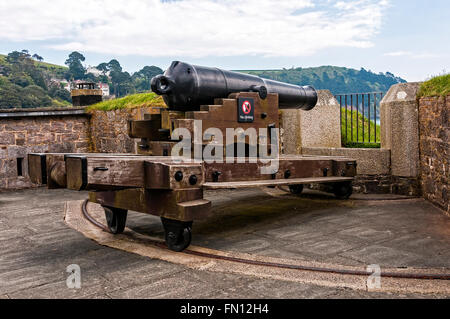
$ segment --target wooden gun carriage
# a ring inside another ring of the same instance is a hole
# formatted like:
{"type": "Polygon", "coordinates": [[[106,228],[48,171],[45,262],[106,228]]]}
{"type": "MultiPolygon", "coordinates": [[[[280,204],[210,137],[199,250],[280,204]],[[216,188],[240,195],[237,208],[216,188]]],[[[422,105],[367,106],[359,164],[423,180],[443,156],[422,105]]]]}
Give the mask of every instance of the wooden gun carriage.
{"type": "MultiPolygon", "coordinates": [[[[319,183],[328,183],[338,198],[348,198],[352,192],[352,181],[356,173],[356,161],[346,158],[320,156],[280,155],[277,159],[278,170],[271,174],[262,174],[261,167],[268,165],[248,156],[248,148],[245,156],[231,161],[181,160],[171,156],[172,150],[179,141],[171,139],[173,131],[180,127],[186,129],[194,136],[195,120],[201,120],[201,135],[210,128],[218,128],[225,137],[227,128],[279,128],[278,94],[269,92],[261,97],[260,92],[232,92],[225,98],[215,98],[212,105],[202,105],[196,110],[188,110],[160,109],[159,114],[147,114],[143,120],[129,122],[128,129],[130,138],[141,138],[137,146],[138,154],[89,154],[34,153],[28,155],[30,177],[33,183],[46,185],[50,188],[64,188],[89,191],[89,201],[103,205],[109,230],[116,234],[124,231],[128,210],[160,216],[164,227],[166,244],[171,250],[182,251],[191,243],[191,230],[193,221],[208,217],[211,212],[211,202],[203,198],[204,189],[228,189],[258,187],[288,186],[292,193],[301,193],[304,184],[319,183]],[[239,120],[242,101],[251,101],[253,120],[244,122],[239,120]]],[[[194,138],[191,142],[192,149],[199,148],[203,151],[211,141],[198,140],[194,138]]],[[[225,155],[227,146],[236,148],[236,139],[232,145],[217,141],[216,147],[223,147],[225,155]]],[[[272,145],[268,145],[269,153],[272,145]]]]}

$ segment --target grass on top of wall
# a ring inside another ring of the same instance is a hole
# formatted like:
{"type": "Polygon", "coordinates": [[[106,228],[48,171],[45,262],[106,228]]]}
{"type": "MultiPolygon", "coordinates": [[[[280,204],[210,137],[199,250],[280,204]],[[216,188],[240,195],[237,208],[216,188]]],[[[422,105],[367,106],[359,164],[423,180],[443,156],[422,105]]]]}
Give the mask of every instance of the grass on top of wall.
{"type": "Polygon", "coordinates": [[[87,108],[87,111],[100,110],[104,111],[108,111],[127,108],[129,109],[143,107],[166,107],[166,106],[161,96],[159,96],[152,92],[153,93],[142,93],[125,96],[125,97],[101,102],[92,105],[87,108]]]}
{"type": "Polygon", "coordinates": [[[437,76],[423,83],[422,84],[419,90],[418,95],[419,98],[422,97],[445,96],[450,95],[450,73],[445,75],[437,76]]]}

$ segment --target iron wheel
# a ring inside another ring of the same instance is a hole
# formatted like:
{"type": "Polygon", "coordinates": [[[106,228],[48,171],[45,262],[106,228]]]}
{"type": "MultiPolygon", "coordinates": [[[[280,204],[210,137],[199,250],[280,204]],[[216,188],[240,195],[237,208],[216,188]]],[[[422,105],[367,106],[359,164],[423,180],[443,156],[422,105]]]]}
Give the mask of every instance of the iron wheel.
{"type": "Polygon", "coordinates": [[[173,251],[180,252],[187,248],[190,245],[192,237],[192,222],[185,222],[163,218],[161,218],[164,227],[165,233],[165,241],[168,248],[173,251]]]}
{"type": "Polygon", "coordinates": [[[106,220],[109,231],[114,234],[119,234],[123,232],[125,228],[127,216],[127,210],[116,208],[103,206],[105,213],[106,220]]]}
{"type": "Polygon", "coordinates": [[[296,194],[297,195],[302,193],[304,187],[303,184],[299,184],[297,185],[289,185],[289,189],[292,194],[296,194]]]}
{"type": "Polygon", "coordinates": [[[352,184],[351,182],[349,183],[337,183],[333,185],[333,192],[336,197],[336,198],[344,200],[348,199],[352,194],[353,190],[352,184]]]}

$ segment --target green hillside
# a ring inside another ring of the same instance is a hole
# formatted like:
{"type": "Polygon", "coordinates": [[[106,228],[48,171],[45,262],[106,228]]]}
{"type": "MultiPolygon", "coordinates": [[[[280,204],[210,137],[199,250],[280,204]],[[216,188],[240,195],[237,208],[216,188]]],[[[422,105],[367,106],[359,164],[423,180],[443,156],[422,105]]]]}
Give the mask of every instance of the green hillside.
{"type": "Polygon", "coordinates": [[[32,57],[26,49],[20,52],[14,51],[6,55],[0,55],[0,108],[26,108],[71,106],[71,101],[70,92],[66,91],[59,83],[51,82],[52,78],[57,78],[62,79],[68,68],[36,60],[42,60],[42,58],[36,54],[32,57]]]}
{"type": "Polygon", "coordinates": [[[87,81],[97,83],[104,83],[109,85],[110,94],[118,97],[122,97],[137,93],[150,92],[150,79],[156,75],[163,73],[161,69],[155,66],[145,66],[137,72],[131,74],[123,70],[119,62],[114,59],[108,62],[104,62],[96,66],[98,72],[87,72],[84,56],[78,52],[72,52],[65,61],[66,67],[44,62],[42,57],[37,54],[33,54],[26,50],[10,52],[6,55],[0,55],[0,108],[29,108],[55,106],[71,106],[71,100],[70,92],[66,90],[64,85],[75,80],[87,81]]]}
{"type": "Polygon", "coordinates": [[[361,147],[366,148],[380,148],[380,135],[381,137],[380,125],[376,125],[374,121],[370,121],[360,113],[354,110],[353,113],[349,110],[342,108],[341,119],[341,131],[342,147],[350,147],[357,148],[361,147]],[[369,128],[369,121],[370,123],[370,131],[369,128]],[[370,140],[369,137],[369,131],[370,133],[370,140]]]}
{"type": "Polygon", "coordinates": [[[256,75],[261,77],[289,83],[299,85],[311,85],[317,89],[328,89],[334,94],[362,93],[375,92],[387,92],[392,85],[406,82],[405,80],[396,76],[389,72],[377,74],[363,69],[359,70],[342,67],[330,66],[320,66],[322,67],[302,68],[296,68],[277,70],[240,70],[240,72],[256,75]]]}
{"type": "MultiPolygon", "coordinates": [[[[64,78],[64,74],[68,71],[68,67],[54,64],[40,61],[33,61],[35,65],[37,68],[46,72],[50,75],[52,75],[58,78],[64,78]]],[[[6,55],[0,54],[0,66],[4,66],[8,64],[6,60],[6,55]]]]}

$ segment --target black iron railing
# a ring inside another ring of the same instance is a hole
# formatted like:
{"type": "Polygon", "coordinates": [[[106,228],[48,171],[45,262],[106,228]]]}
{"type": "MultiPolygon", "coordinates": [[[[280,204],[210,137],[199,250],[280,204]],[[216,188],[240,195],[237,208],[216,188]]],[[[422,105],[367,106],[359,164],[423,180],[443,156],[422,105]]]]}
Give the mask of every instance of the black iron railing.
{"type": "Polygon", "coordinates": [[[384,95],[382,92],[376,92],[374,93],[341,94],[335,96],[340,105],[341,134],[342,138],[343,146],[350,146],[354,144],[376,144],[380,142],[380,103],[384,95]]]}

